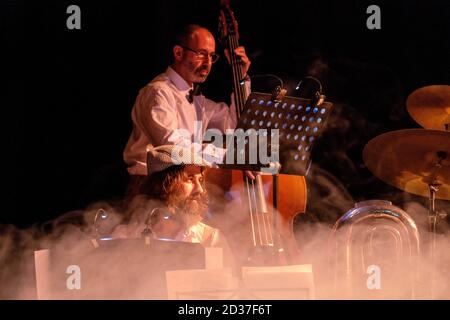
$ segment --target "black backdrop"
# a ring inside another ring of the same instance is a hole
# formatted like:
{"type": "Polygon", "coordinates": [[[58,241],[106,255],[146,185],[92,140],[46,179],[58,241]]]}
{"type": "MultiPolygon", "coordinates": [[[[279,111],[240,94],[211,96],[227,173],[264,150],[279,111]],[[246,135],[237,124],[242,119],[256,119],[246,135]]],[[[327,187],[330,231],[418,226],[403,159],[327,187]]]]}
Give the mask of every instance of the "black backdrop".
{"type": "MultiPolygon", "coordinates": [[[[130,111],[139,89],[166,68],[169,61],[171,36],[177,28],[188,23],[199,23],[216,32],[219,1],[206,0],[176,1],[127,1],[119,0],[97,1],[63,0],[23,2],[1,0],[1,30],[3,59],[7,83],[2,97],[3,125],[5,133],[4,156],[3,204],[0,222],[24,226],[54,218],[70,210],[79,209],[96,200],[119,198],[128,182],[122,158],[122,152],[131,130],[130,111]],[[73,3],[81,7],[81,30],[67,30],[66,25],[66,8],[73,3]]],[[[371,1],[362,0],[342,1],[309,0],[293,1],[232,1],[239,24],[242,40],[252,61],[251,74],[271,73],[282,77],[289,88],[309,72],[317,75],[324,83],[327,97],[336,104],[336,120],[315,151],[316,163],[336,176],[356,199],[370,198],[394,190],[375,180],[362,165],[361,152],[365,143],[378,134],[395,129],[418,127],[405,111],[405,100],[412,91],[425,85],[450,83],[450,18],[448,0],[415,1],[409,0],[371,1]],[[366,26],[366,8],[373,3],[381,7],[381,30],[368,30],[366,26]],[[361,188],[362,181],[369,181],[370,187],[361,188]]],[[[227,100],[230,92],[227,64],[223,58],[215,67],[203,91],[216,100],[227,100]]],[[[254,80],[254,87],[264,87],[267,83],[254,80]]]]}

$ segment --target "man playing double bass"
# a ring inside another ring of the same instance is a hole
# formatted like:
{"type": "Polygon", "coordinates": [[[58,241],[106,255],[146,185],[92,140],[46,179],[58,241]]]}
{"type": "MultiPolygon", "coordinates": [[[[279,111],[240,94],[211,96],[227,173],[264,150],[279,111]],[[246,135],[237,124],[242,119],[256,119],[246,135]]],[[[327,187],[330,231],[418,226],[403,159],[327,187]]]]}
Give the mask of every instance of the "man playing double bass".
{"type": "MultiPolygon", "coordinates": [[[[127,196],[130,200],[140,188],[147,174],[147,150],[161,145],[176,144],[189,148],[194,143],[195,125],[201,123],[202,137],[206,129],[213,128],[218,129],[225,134],[225,129],[234,129],[237,122],[235,109],[233,103],[230,108],[224,103],[217,103],[200,95],[195,95],[196,84],[205,82],[213,64],[220,58],[216,53],[215,39],[209,30],[198,25],[189,25],[180,31],[175,39],[173,50],[173,62],[166,71],[155,78],[147,85],[141,89],[132,110],[133,130],[124,151],[124,159],[128,166],[130,181],[127,192],[127,196]],[[192,135],[187,140],[186,135],[181,135],[179,129],[184,129],[192,135]]],[[[234,51],[241,61],[245,83],[249,93],[250,83],[247,73],[251,63],[243,47],[239,47],[234,51]]],[[[211,143],[201,146],[204,155],[209,156],[213,160],[221,161],[224,155],[224,149],[214,147],[211,143]]],[[[228,58],[228,52],[225,53],[228,58]]]]}

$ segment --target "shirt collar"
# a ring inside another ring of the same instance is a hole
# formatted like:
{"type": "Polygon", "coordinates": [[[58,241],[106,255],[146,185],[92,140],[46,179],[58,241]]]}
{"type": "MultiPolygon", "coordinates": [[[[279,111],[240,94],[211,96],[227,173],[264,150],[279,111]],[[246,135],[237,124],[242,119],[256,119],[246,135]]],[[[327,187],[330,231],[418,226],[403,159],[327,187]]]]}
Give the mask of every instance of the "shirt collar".
{"type": "Polygon", "coordinates": [[[174,69],[169,66],[166,71],[166,73],[171,81],[177,88],[178,90],[182,91],[186,91],[186,92],[192,89],[193,89],[193,87],[188,85],[188,84],[174,69]]]}

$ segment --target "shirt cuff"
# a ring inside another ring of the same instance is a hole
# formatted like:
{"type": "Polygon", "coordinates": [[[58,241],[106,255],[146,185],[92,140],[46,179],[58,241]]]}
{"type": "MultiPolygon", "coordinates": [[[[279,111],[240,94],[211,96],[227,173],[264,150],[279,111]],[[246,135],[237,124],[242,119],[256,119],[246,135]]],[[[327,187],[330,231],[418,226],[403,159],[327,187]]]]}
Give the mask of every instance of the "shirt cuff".
{"type": "Polygon", "coordinates": [[[204,148],[202,152],[203,159],[208,162],[218,164],[223,164],[223,160],[226,152],[226,149],[218,147],[215,147],[215,146],[211,144],[207,144],[204,148]]]}

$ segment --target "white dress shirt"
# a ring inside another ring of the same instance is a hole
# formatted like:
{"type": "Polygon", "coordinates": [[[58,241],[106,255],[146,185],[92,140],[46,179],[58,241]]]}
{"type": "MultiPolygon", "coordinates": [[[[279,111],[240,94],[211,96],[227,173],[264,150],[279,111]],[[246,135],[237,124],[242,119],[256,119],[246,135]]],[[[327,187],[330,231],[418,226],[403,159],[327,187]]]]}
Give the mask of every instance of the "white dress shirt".
{"type": "MultiPolygon", "coordinates": [[[[147,175],[147,149],[166,144],[180,144],[186,147],[192,146],[194,142],[202,143],[205,130],[214,128],[225,134],[226,129],[235,129],[237,122],[234,101],[230,108],[224,103],[217,103],[206,98],[202,95],[194,96],[193,103],[189,103],[187,96],[192,88],[176,71],[169,66],[166,71],[155,78],[148,85],[141,89],[132,110],[133,130],[124,151],[124,159],[128,166],[128,172],[132,175],[147,175]],[[196,120],[198,133],[194,132],[196,120]],[[184,133],[179,129],[183,129],[184,133]]],[[[210,144],[198,146],[199,150],[203,149],[203,154],[209,154],[214,160],[222,159],[225,151],[210,144]]],[[[250,81],[245,81],[248,94],[250,91],[250,81]]],[[[231,101],[235,100],[232,95],[231,101]]]]}

